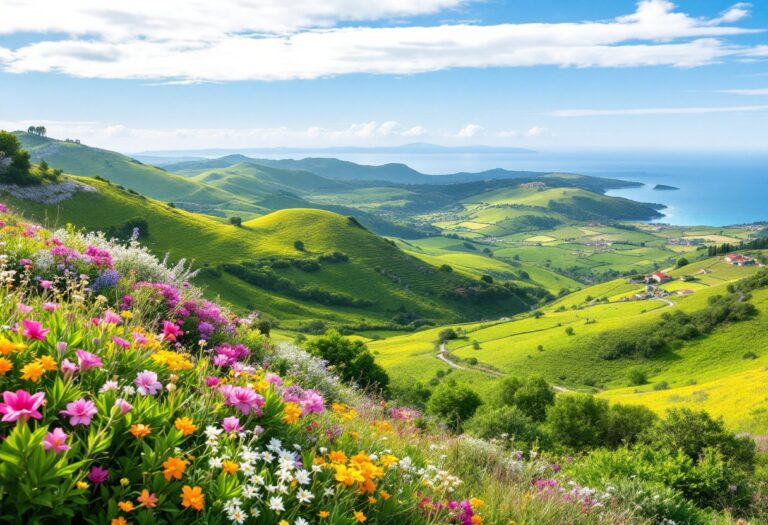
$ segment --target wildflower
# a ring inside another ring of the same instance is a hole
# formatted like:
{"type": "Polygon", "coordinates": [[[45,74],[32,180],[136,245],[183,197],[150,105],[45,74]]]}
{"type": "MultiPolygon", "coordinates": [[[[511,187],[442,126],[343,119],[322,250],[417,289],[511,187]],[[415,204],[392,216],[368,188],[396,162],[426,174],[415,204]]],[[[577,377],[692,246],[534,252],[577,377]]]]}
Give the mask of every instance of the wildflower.
{"type": "Polygon", "coordinates": [[[289,424],[295,424],[298,420],[302,413],[302,409],[296,403],[290,402],[285,404],[283,420],[284,421],[289,424]]]}
{"type": "Polygon", "coordinates": [[[153,493],[150,493],[147,489],[143,489],[140,494],[137,500],[140,504],[148,508],[152,508],[156,507],[156,504],[158,500],[157,496],[153,493]]]}
{"type": "Polygon", "coordinates": [[[77,481],[76,484],[76,488],[80,490],[84,490],[88,488],[89,486],[90,485],[86,482],[82,481],[77,481]]]}
{"type": "Polygon", "coordinates": [[[104,314],[103,319],[102,319],[104,323],[117,325],[122,322],[121,316],[115,313],[108,309],[104,314]]]}
{"type": "Polygon", "coordinates": [[[485,503],[482,499],[473,497],[469,499],[470,504],[473,509],[478,509],[484,507],[485,503]]]}
{"type": "Polygon", "coordinates": [[[243,428],[240,423],[239,418],[233,416],[225,418],[222,422],[222,426],[226,433],[238,432],[238,433],[243,431],[243,428]]]}
{"type": "Polygon", "coordinates": [[[17,308],[20,313],[26,315],[24,314],[30,313],[33,309],[32,307],[22,303],[17,303],[17,308]]]}
{"type": "Polygon", "coordinates": [[[95,484],[101,484],[105,482],[109,478],[109,473],[108,469],[103,468],[99,466],[93,466],[89,472],[87,476],[89,480],[95,484]]]}
{"type": "Polygon", "coordinates": [[[166,480],[169,481],[173,478],[181,480],[182,476],[185,471],[188,462],[184,460],[177,458],[173,457],[169,457],[162,465],[164,468],[163,474],[166,480]]]}
{"type": "Polygon", "coordinates": [[[114,406],[120,409],[120,410],[123,416],[132,410],[132,405],[123,399],[122,398],[118,398],[115,402],[114,406]]]}
{"type": "Polygon", "coordinates": [[[260,407],[264,405],[265,401],[263,397],[250,388],[242,387],[221,387],[220,390],[225,396],[225,404],[229,406],[233,406],[239,409],[244,415],[248,415],[253,412],[260,416],[262,413],[260,407]]]}
{"type": "Polygon", "coordinates": [[[38,361],[45,371],[53,371],[57,370],[58,366],[56,362],[52,357],[47,355],[42,355],[38,360],[38,361]]]}
{"type": "Polygon", "coordinates": [[[271,511],[278,513],[285,511],[283,500],[280,496],[274,496],[269,499],[268,506],[271,511]]]}
{"type": "Polygon", "coordinates": [[[320,519],[324,519],[329,517],[330,515],[331,514],[327,511],[320,511],[318,512],[318,516],[320,519]]]}
{"type": "Polygon", "coordinates": [[[357,482],[363,483],[365,480],[360,471],[355,468],[348,468],[344,465],[335,465],[334,467],[336,471],[335,478],[337,481],[347,486],[352,485],[357,482]]]}
{"type": "Polygon", "coordinates": [[[45,340],[47,334],[49,330],[44,328],[39,322],[30,320],[25,318],[22,322],[23,326],[22,334],[23,336],[33,340],[45,340]]]}
{"type": "Polygon", "coordinates": [[[177,337],[183,334],[180,328],[175,324],[169,321],[163,321],[163,341],[175,342],[177,341],[177,337]]]}
{"type": "Polygon", "coordinates": [[[470,521],[473,525],[477,525],[482,524],[483,521],[481,516],[480,516],[476,514],[471,516],[470,521]]]}
{"type": "Polygon", "coordinates": [[[192,487],[185,485],[182,489],[182,505],[186,508],[190,507],[198,511],[202,510],[204,507],[204,499],[205,497],[202,491],[202,488],[198,486],[192,487]]]}
{"type": "Polygon", "coordinates": [[[6,358],[0,358],[0,375],[4,375],[5,374],[13,368],[13,365],[11,361],[6,358]]]}
{"type": "Polygon", "coordinates": [[[224,473],[231,474],[236,472],[240,469],[238,464],[234,462],[229,460],[225,460],[222,464],[222,469],[224,473]]]}
{"type": "Polygon", "coordinates": [[[47,312],[53,312],[59,308],[59,304],[52,302],[46,302],[42,304],[42,308],[47,312]]]}
{"type": "Polygon", "coordinates": [[[367,519],[363,512],[359,511],[355,511],[354,514],[354,518],[356,522],[361,523],[362,523],[368,520],[367,519]]]}
{"type": "Polygon", "coordinates": [[[97,414],[97,409],[93,401],[82,398],[78,400],[67,404],[67,409],[60,411],[60,414],[70,416],[70,424],[74,426],[79,425],[89,426],[93,416],[97,414]]]}
{"type": "Polygon", "coordinates": [[[60,367],[62,372],[65,377],[71,377],[78,371],[79,367],[68,359],[66,357],[62,362],[60,367]]]}
{"type": "Polygon", "coordinates": [[[296,496],[298,501],[302,503],[310,503],[314,496],[312,493],[304,489],[299,489],[297,492],[296,496]]]}
{"type": "Polygon", "coordinates": [[[121,486],[126,487],[130,484],[130,480],[128,478],[124,477],[120,479],[119,482],[121,486]]]}
{"type": "Polygon", "coordinates": [[[131,347],[131,343],[125,339],[120,337],[116,335],[112,336],[111,341],[118,347],[122,348],[127,349],[131,347]]]}
{"type": "Polygon", "coordinates": [[[45,373],[45,369],[42,363],[38,360],[26,364],[21,370],[22,374],[21,378],[23,379],[32,381],[33,383],[38,381],[43,374],[45,373]]]}
{"type": "Polygon", "coordinates": [[[56,428],[52,431],[46,433],[43,442],[43,446],[46,451],[52,450],[57,454],[69,450],[69,446],[66,443],[68,436],[61,428],[56,428]]]}
{"type": "Polygon", "coordinates": [[[91,368],[99,368],[103,365],[102,361],[100,357],[90,352],[85,351],[77,348],[76,353],[78,360],[78,362],[81,372],[84,372],[91,368]]]}
{"type": "Polygon", "coordinates": [[[121,517],[114,518],[110,521],[110,525],[130,525],[126,520],[125,518],[121,516],[121,517]]]}
{"type": "Polygon", "coordinates": [[[190,418],[185,416],[177,418],[174,423],[175,428],[181,432],[183,436],[187,436],[195,432],[198,427],[192,423],[194,422],[190,418]]]}
{"type": "Polygon", "coordinates": [[[52,281],[48,280],[41,280],[39,283],[40,287],[44,289],[50,289],[52,286],[52,281]]]}
{"type": "Polygon", "coordinates": [[[134,506],[133,502],[129,501],[121,501],[117,503],[118,507],[124,512],[129,512],[133,510],[134,506]]]}
{"type": "Polygon", "coordinates": [[[341,451],[331,451],[329,455],[330,461],[334,463],[340,463],[342,464],[347,462],[347,456],[341,451]]]}
{"type": "Polygon", "coordinates": [[[143,395],[155,395],[158,391],[162,389],[162,384],[157,380],[158,378],[156,373],[145,369],[143,372],[139,373],[133,383],[137,386],[138,391],[143,395]]]}
{"type": "Polygon", "coordinates": [[[25,345],[11,342],[11,341],[4,337],[0,337],[0,355],[7,355],[13,352],[18,351],[23,349],[27,346],[25,345]]]}
{"type": "Polygon", "coordinates": [[[386,501],[392,496],[385,490],[380,490],[379,494],[384,501],[386,501]]]}
{"type": "Polygon", "coordinates": [[[151,431],[150,426],[142,424],[132,424],[129,431],[135,438],[142,438],[150,435],[151,431]]]}
{"type": "Polygon", "coordinates": [[[309,522],[305,519],[301,517],[298,517],[294,523],[294,525],[309,525],[309,522]]]}
{"type": "Polygon", "coordinates": [[[8,391],[3,392],[3,403],[0,403],[0,414],[3,414],[2,421],[7,422],[14,422],[18,420],[25,422],[28,418],[41,419],[42,416],[38,409],[43,403],[45,399],[45,394],[41,392],[31,395],[27,392],[23,390],[17,390],[15,393],[8,391]]]}

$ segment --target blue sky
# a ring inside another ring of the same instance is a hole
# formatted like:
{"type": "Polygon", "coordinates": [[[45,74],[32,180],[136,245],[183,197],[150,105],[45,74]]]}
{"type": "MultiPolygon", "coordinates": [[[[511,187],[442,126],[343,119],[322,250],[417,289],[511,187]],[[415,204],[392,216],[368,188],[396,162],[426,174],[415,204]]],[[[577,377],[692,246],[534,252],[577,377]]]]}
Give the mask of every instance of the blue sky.
{"type": "Polygon", "coordinates": [[[6,0],[0,28],[0,127],[9,129],[44,123],[52,136],[78,138],[90,144],[127,151],[216,147],[386,145],[421,141],[452,145],[483,144],[529,147],[540,150],[569,148],[765,150],[768,136],[768,4],[707,0],[582,1],[341,0],[281,2],[277,0],[165,1],[138,0],[106,11],[98,0],[6,0]]]}

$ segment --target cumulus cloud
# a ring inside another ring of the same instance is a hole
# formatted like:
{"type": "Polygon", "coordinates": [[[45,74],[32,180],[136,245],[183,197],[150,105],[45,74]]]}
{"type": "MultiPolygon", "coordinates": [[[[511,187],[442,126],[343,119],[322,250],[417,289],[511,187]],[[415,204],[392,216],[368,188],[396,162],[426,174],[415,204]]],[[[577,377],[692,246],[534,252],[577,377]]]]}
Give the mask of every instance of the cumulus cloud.
{"type": "Polygon", "coordinates": [[[481,134],[484,129],[483,126],[474,123],[470,123],[465,126],[461,129],[458,132],[455,136],[459,138],[470,138],[475,137],[481,134]]]}
{"type": "Polygon", "coordinates": [[[388,27],[381,21],[375,27],[362,25],[368,21],[430,13],[462,5],[466,0],[344,0],[284,2],[280,0],[225,0],[213,3],[202,0],[139,0],[124,8],[95,0],[45,1],[6,0],[0,20],[0,33],[38,33],[39,39],[12,49],[0,49],[0,65],[9,72],[59,72],[76,77],[155,80],[177,82],[309,79],[352,73],[389,74],[413,74],[452,68],[519,67],[543,65],[573,67],[703,66],[732,57],[762,57],[761,47],[738,47],[726,41],[726,37],[755,31],[730,25],[749,15],[749,5],[740,2],[716,18],[705,19],[678,12],[668,0],[640,0],[635,12],[612,20],[571,23],[535,23],[480,25],[473,23],[388,27]],[[46,37],[46,33],[70,35],[64,38],[46,37]]]}
{"type": "Polygon", "coordinates": [[[755,112],[768,110],[768,105],[753,105],[749,106],[726,106],[704,107],[680,107],[658,108],[603,109],[570,109],[554,111],[549,115],[557,117],[582,117],[605,116],[642,115],[662,115],[685,114],[730,113],[728,112],[755,112]]]}
{"type": "Polygon", "coordinates": [[[530,137],[534,137],[542,135],[546,130],[547,129],[539,126],[533,126],[527,130],[526,135],[530,137]]]}
{"type": "Polygon", "coordinates": [[[423,136],[427,134],[427,129],[422,126],[414,126],[404,131],[400,134],[404,137],[418,137],[423,136]]]}

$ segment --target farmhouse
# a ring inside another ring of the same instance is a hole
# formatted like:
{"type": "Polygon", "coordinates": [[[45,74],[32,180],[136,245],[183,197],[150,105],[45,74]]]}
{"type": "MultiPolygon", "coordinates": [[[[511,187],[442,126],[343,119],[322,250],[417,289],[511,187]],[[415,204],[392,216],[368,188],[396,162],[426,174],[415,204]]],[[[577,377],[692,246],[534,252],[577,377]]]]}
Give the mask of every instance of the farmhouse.
{"type": "Polygon", "coordinates": [[[690,295],[694,293],[694,291],[690,289],[679,289],[681,290],[677,290],[675,293],[680,296],[685,296],[690,295]]]}
{"type": "Polygon", "coordinates": [[[725,260],[726,262],[735,266],[746,266],[755,264],[755,260],[750,257],[737,253],[733,253],[725,256],[725,260]]]}
{"type": "Polygon", "coordinates": [[[658,283],[662,283],[667,282],[671,280],[670,276],[662,272],[656,272],[651,275],[649,280],[650,280],[654,281],[658,283]]]}

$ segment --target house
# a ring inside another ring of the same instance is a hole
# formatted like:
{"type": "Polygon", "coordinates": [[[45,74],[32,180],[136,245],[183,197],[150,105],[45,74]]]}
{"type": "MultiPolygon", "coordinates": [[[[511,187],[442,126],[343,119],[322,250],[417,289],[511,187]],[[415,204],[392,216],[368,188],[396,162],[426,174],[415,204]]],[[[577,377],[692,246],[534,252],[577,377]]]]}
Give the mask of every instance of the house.
{"type": "Polygon", "coordinates": [[[694,293],[694,291],[689,289],[680,289],[675,292],[677,295],[684,296],[690,295],[694,293]]]}
{"type": "Polygon", "coordinates": [[[755,264],[755,260],[750,257],[737,253],[733,253],[725,256],[724,260],[728,263],[737,266],[746,266],[755,264]]]}
{"type": "Polygon", "coordinates": [[[662,272],[654,272],[650,277],[650,279],[658,283],[662,283],[667,282],[671,280],[670,276],[662,272]]]}

